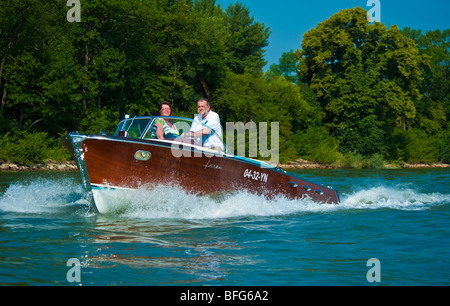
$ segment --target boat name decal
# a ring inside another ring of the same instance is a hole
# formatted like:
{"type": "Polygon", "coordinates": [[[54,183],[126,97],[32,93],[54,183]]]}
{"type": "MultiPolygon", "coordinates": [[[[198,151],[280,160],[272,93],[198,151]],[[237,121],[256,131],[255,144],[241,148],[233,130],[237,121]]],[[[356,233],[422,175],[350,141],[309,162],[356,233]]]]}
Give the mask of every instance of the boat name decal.
{"type": "Polygon", "coordinates": [[[268,177],[268,173],[261,173],[261,172],[248,169],[247,168],[244,172],[243,176],[247,178],[250,178],[254,180],[259,181],[266,183],[267,183],[268,177]]]}
{"type": "Polygon", "coordinates": [[[212,164],[211,165],[210,160],[208,160],[208,163],[204,165],[204,169],[206,170],[208,168],[212,168],[222,170],[222,167],[218,165],[214,164],[212,164]]]}

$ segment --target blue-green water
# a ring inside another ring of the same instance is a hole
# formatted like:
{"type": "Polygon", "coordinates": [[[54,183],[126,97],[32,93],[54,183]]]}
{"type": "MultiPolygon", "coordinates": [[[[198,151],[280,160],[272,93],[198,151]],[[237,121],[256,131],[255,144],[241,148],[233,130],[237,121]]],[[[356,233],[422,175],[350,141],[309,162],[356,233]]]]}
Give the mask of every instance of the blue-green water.
{"type": "Polygon", "coordinates": [[[341,205],[319,205],[309,201],[293,201],[280,198],[270,200],[243,192],[232,193],[215,197],[198,197],[168,186],[133,193],[117,192],[116,201],[127,204],[127,208],[110,215],[97,215],[90,210],[77,173],[51,172],[0,172],[0,285],[214,285],[226,286],[255,285],[261,286],[324,285],[450,285],[450,170],[443,169],[403,170],[305,170],[294,172],[302,178],[331,185],[340,191],[341,205]],[[65,265],[72,257],[80,261],[79,281],[69,282],[67,275],[72,266],[65,265]],[[368,273],[379,277],[380,282],[368,282],[367,273],[372,267],[378,270],[368,273]],[[378,259],[379,265],[366,265],[370,258],[378,259]]]}

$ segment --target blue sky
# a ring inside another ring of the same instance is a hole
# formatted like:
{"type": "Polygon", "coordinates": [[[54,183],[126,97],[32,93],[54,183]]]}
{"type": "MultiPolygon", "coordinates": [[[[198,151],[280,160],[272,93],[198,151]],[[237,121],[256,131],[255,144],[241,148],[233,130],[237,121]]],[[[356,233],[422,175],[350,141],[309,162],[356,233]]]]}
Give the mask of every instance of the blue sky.
{"type": "MultiPolygon", "coordinates": [[[[272,63],[277,63],[283,52],[300,49],[303,34],[342,9],[353,8],[359,6],[368,10],[372,8],[367,6],[368,0],[240,0],[240,2],[250,9],[250,13],[256,21],[264,23],[272,32],[269,39],[269,45],[266,49],[267,69],[272,63]]],[[[381,21],[388,27],[395,24],[401,29],[407,26],[413,29],[420,29],[424,31],[438,29],[442,30],[450,28],[450,0],[379,0],[381,7],[381,21]]],[[[238,0],[216,0],[216,4],[220,4],[223,9],[227,8],[229,4],[234,4],[238,0]]]]}

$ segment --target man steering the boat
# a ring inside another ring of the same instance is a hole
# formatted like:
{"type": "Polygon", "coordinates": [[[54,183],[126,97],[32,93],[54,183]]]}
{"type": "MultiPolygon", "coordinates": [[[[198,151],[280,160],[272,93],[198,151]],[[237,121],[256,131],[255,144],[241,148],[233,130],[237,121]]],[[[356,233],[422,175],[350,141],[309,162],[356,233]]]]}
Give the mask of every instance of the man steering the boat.
{"type": "Polygon", "coordinates": [[[211,104],[209,100],[204,98],[200,98],[197,102],[197,107],[198,115],[194,116],[194,121],[191,127],[189,132],[189,136],[196,138],[201,138],[203,147],[210,148],[219,151],[223,151],[224,149],[223,143],[221,139],[223,138],[222,133],[222,128],[220,124],[220,120],[219,115],[215,112],[211,110],[211,104]],[[204,126],[207,125],[208,127],[204,126]]]}

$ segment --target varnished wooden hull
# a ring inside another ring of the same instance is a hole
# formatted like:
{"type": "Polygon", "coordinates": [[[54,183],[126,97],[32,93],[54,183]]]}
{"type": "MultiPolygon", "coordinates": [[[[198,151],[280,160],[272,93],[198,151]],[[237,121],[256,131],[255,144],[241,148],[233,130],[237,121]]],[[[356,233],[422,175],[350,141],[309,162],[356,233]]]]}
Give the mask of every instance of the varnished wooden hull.
{"type": "MultiPolygon", "coordinates": [[[[170,184],[179,186],[187,191],[201,195],[218,192],[242,189],[269,197],[283,195],[290,199],[299,199],[308,197],[319,203],[339,203],[338,193],[332,189],[288,175],[282,170],[261,162],[254,160],[220,153],[190,145],[177,144],[165,141],[134,139],[114,136],[86,135],[79,135],[77,141],[71,136],[63,137],[63,143],[71,152],[79,167],[85,187],[89,191],[95,188],[126,188],[137,189],[141,187],[148,188],[156,184],[170,184]]],[[[99,205],[95,203],[100,213],[99,205]]]]}

